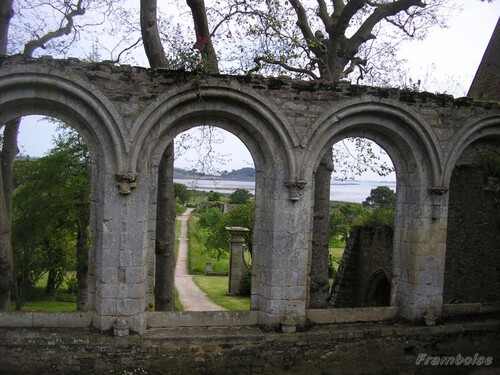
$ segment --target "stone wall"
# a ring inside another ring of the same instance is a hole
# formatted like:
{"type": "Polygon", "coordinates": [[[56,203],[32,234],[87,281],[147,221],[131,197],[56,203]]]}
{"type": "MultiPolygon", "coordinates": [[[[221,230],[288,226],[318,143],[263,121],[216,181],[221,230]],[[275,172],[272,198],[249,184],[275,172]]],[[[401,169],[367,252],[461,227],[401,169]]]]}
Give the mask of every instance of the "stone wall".
{"type": "MultiPolygon", "coordinates": [[[[390,284],[392,277],[392,267],[393,229],[388,226],[355,226],[351,231],[337,274],[335,275],[330,303],[332,307],[360,307],[373,305],[373,302],[367,300],[367,295],[374,283],[379,281],[378,275],[385,277],[390,284]]],[[[378,303],[378,305],[388,305],[389,300],[384,303],[378,303]]]]}
{"type": "Polygon", "coordinates": [[[418,321],[429,311],[439,315],[442,308],[449,182],[452,170],[464,149],[478,141],[498,142],[500,131],[500,106],[496,103],[485,103],[422,92],[352,85],[348,82],[301,81],[284,77],[205,75],[180,71],[155,70],[107,63],[83,63],[77,60],[32,59],[21,56],[0,57],[0,124],[30,114],[51,115],[65,121],[82,135],[93,157],[91,221],[92,246],[89,257],[89,308],[94,328],[108,330],[119,319],[126,318],[132,332],[143,332],[147,327],[147,314],[154,292],[154,250],[157,206],[158,168],[162,155],[175,136],[191,128],[208,124],[222,128],[238,136],[251,152],[256,168],[256,205],[253,252],[251,309],[256,312],[259,326],[278,327],[285,321],[299,327],[305,325],[311,265],[314,182],[317,165],[333,144],[347,137],[364,137],[374,140],[387,151],[396,168],[398,197],[394,227],[391,303],[405,320],[418,321]]]}
{"type": "Polygon", "coordinates": [[[311,375],[330,374],[463,374],[478,370],[483,374],[496,374],[500,369],[500,322],[496,320],[485,320],[474,322],[456,322],[434,327],[421,327],[390,323],[327,325],[314,327],[306,332],[291,334],[264,332],[255,327],[237,328],[204,328],[148,330],[145,334],[122,337],[112,337],[92,330],[72,329],[0,329],[0,366],[2,374],[51,374],[171,374],[307,374],[311,375]],[[433,366],[415,365],[419,355],[474,356],[477,352],[479,356],[492,357],[492,364],[488,366],[433,366]]]}
{"type": "Polygon", "coordinates": [[[500,101],[500,62],[498,58],[500,54],[500,20],[498,20],[488,45],[476,74],[469,90],[468,96],[481,100],[493,100],[500,101]]]}
{"type": "Polygon", "coordinates": [[[489,186],[487,174],[478,169],[465,165],[455,167],[451,179],[448,218],[448,230],[445,271],[444,276],[444,302],[491,302],[500,300],[500,192],[489,186]]]}

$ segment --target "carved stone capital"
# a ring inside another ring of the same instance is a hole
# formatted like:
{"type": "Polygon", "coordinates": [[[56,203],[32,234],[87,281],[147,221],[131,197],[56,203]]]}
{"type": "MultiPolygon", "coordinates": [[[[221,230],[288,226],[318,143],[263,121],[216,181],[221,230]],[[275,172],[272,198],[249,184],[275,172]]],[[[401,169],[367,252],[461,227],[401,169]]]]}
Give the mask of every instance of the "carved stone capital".
{"type": "Polygon", "coordinates": [[[285,184],[289,189],[289,199],[292,201],[298,201],[300,198],[300,191],[304,188],[307,183],[306,181],[302,180],[287,180],[286,179],[285,184]]]}
{"type": "Polygon", "coordinates": [[[429,193],[433,194],[434,195],[442,195],[448,192],[449,188],[439,187],[428,188],[429,193]]]}
{"type": "Polygon", "coordinates": [[[120,194],[125,195],[126,195],[130,194],[132,189],[133,189],[137,186],[137,182],[136,181],[137,177],[136,173],[128,172],[120,172],[115,175],[118,185],[120,194]]]}

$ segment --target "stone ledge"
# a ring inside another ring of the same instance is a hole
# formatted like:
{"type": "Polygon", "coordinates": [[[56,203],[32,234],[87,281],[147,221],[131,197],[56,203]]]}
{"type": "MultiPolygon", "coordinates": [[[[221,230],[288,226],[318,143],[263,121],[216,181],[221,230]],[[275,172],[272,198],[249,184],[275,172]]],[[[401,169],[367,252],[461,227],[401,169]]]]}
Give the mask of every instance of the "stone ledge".
{"type": "Polygon", "coordinates": [[[0,313],[0,327],[28,327],[51,328],[82,328],[91,327],[92,323],[93,315],[91,312],[76,312],[72,313],[52,312],[7,312],[5,313],[0,313]]]}
{"type": "Polygon", "coordinates": [[[443,318],[473,314],[477,314],[490,313],[500,312],[500,302],[496,302],[494,303],[471,303],[449,304],[443,304],[442,314],[443,318]]]}
{"type": "Polygon", "coordinates": [[[150,328],[175,327],[195,327],[212,326],[216,327],[225,326],[248,326],[257,325],[258,319],[258,311],[234,311],[230,312],[226,311],[212,311],[192,312],[151,312],[147,314],[147,327],[150,328]]]}
{"type": "Polygon", "coordinates": [[[399,313],[399,309],[395,307],[368,307],[364,308],[346,308],[324,309],[314,309],[306,310],[307,321],[311,324],[323,324],[344,323],[367,322],[374,322],[391,320],[397,318],[399,313]]]}

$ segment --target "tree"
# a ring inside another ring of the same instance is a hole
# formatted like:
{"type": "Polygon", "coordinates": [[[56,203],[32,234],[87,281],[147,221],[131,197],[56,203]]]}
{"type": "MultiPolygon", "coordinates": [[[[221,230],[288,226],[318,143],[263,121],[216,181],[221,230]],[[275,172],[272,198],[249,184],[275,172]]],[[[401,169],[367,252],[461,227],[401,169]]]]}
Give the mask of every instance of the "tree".
{"type": "Polygon", "coordinates": [[[246,204],[252,196],[252,194],[246,189],[241,188],[237,188],[234,192],[230,194],[229,198],[229,202],[232,204],[246,204]]]}
{"type": "Polygon", "coordinates": [[[64,183],[59,186],[62,190],[59,194],[60,197],[66,197],[66,204],[65,208],[70,222],[74,227],[76,246],[77,295],[77,311],[83,311],[87,309],[87,298],[88,282],[87,278],[88,268],[88,253],[91,240],[89,235],[90,213],[90,184],[91,164],[90,155],[84,142],[77,132],[66,126],[60,125],[64,131],[62,135],[56,140],[56,144],[49,156],[53,155],[64,159],[62,165],[66,166],[66,174],[59,173],[59,176],[64,176],[64,183]]]}
{"type": "MultiPolygon", "coordinates": [[[[3,152],[4,148],[3,146],[0,155],[0,311],[7,311],[9,308],[13,274],[13,259],[11,237],[12,233],[11,224],[11,206],[12,198],[10,193],[12,177],[10,172],[13,162],[10,157],[6,160],[3,152]]],[[[0,1],[0,55],[5,55],[7,50],[8,32],[13,12],[12,5],[14,0],[0,1]]]]}
{"type": "Polygon", "coordinates": [[[352,226],[360,223],[361,218],[367,215],[368,209],[360,204],[352,203],[342,203],[333,205],[330,216],[330,238],[340,236],[343,242],[347,241],[352,226]]]}
{"type": "MultiPolygon", "coordinates": [[[[78,37],[78,32],[75,20],[85,14],[88,7],[97,6],[111,7],[112,1],[105,0],[98,2],[79,0],[59,0],[48,3],[42,0],[16,1],[9,0],[0,2],[0,55],[6,54],[8,50],[15,52],[21,52],[27,56],[31,56],[39,49],[49,49],[64,53],[78,37]],[[14,10],[20,15],[31,12],[33,19],[26,17],[17,17],[18,22],[14,24],[15,31],[8,33],[12,25],[14,10]]],[[[21,119],[16,119],[4,125],[2,148],[0,155],[1,180],[0,189],[0,231],[2,235],[0,242],[0,309],[7,310],[9,305],[13,263],[11,240],[11,223],[13,180],[13,164],[18,151],[17,146],[17,136],[21,119]]],[[[88,26],[92,23],[86,21],[83,25],[88,26]]]]}
{"type": "Polygon", "coordinates": [[[186,204],[190,197],[191,193],[188,189],[186,185],[179,183],[174,183],[174,195],[176,199],[178,199],[181,204],[186,204]]]}
{"type": "Polygon", "coordinates": [[[394,208],[396,203],[396,194],[393,190],[386,186],[379,186],[371,190],[371,194],[366,198],[366,200],[362,202],[363,206],[368,206],[384,208],[394,208]]]}
{"type": "Polygon", "coordinates": [[[207,233],[205,244],[207,250],[216,253],[218,258],[225,252],[229,252],[229,234],[225,227],[239,226],[248,228],[250,231],[243,236],[246,244],[251,255],[253,240],[253,229],[255,205],[253,201],[248,202],[237,206],[228,213],[223,213],[217,208],[211,208],[199,213],[199,227],[204,229],[207,233]]]}
{"type": "MultiPolygon", "coordinates": [[[[159,170],[158,200],[155,251],[156,257],[155,296],[157,310],[173,310],[176,306],[173,298],[174,284],[174,250],[175,210],[173,183],[174,144],[172,143],[167,148],[162,157],[159,170]]],[[[140,5],[141,9],[140,14],[141,31],[145,49],[151,68],[157,68],[168,67],[169,63],[165,55],[160,38],[157,19],[157,0],[141,0],[140,5]]],[[[206,10],[203,0],[189,0],[188,4],[191,8],[196,36],[196,42],[194,47],[200,51],[203,64],[198,65],[207,73],[218,73],[218,67],[206,16],[206,10]]]]}
{"type": "Polygon", "coordinates": [[[220,193],[212,191],[211,190],[208,194],[207,199],[209,202],[216,202],[220,201],[221,197],[220,193]]]}
{"type": "Polygon", "coordinates": [[[16,161],[15,166],[17,187],[14,194],[13,217],[13,242],[15,265],[13,294],[16,302],[16,309],[20,309],[31,291],[43,274],[48,273],[48,278],[46,292],[51,295],[61,284],[67,271],[76,267],[78,284],[77,297],[77,310],[86,309],[87,285],[87,262],[89,243],[88,231],[90,198],[90,162],[87,149],[77,133],[68,129],[58,139],[56,145],[47,156],[36,160],[25,159],[16,161]]]}

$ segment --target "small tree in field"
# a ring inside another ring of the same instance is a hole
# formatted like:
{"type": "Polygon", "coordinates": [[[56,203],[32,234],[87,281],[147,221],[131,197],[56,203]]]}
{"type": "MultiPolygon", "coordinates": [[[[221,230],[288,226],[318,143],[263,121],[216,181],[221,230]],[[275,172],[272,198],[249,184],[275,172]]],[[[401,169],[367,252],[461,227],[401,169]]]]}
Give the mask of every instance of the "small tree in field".
{"type": "Polygon", "coordinates": [[[229,202],[232,204],[245,204],[249,201],[252,196],[252,195],[247,189],[239,188],[238,188],[231,194],[229,198],[229,202]]]}
{"type": "Polygon", "coordinates": [[[370,196],[367,197],[365,201],[362,202],[363,206],[369,206],[383,208],[394,208],[396,201],[396,194],[393,190],[386,186],[379,186],[376,188],[371,190],[370,196]]]}
{"type": "Polygon", "coordinates": [[[216,208],[211,208],[198,214],[200,219],[198,223],[207,233],[205,245],[208,251],[216,253],[219,260],[222,254],[229,251],[229,234],[225,227],[238,226],[249,228],[251,230],[244,235],[245,242],[251,254],[253,240],[253,227],[255,206],[253,200],[244,204],[240,204],[228,213],[223,213],[216,208]]]}

